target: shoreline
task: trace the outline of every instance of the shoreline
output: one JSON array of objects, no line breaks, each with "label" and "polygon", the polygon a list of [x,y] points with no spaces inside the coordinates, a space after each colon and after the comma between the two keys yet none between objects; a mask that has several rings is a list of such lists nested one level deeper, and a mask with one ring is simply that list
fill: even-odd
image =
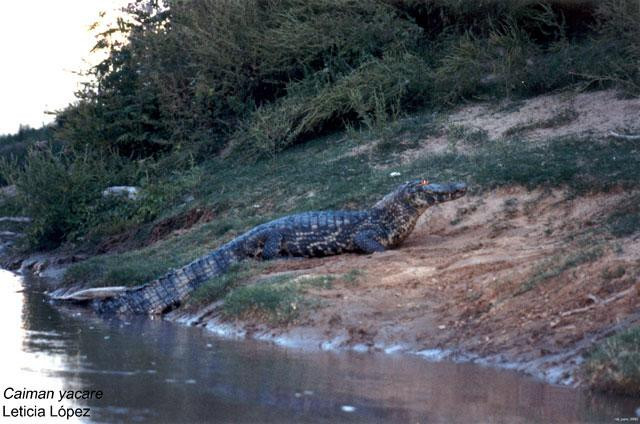
[{"label": "shoreline", "polygon": [[[202,327],[208,332],[220,338],[237,340],[250,339],[271,344],[285,348],[303,351],[317,351],[375,353],[418,357],[430,362],[468,363],[500,370],[515,371],[548,384],[580,388],[580,381],[576,379],[574,374],[584,359],[580,353],[584,349],[569,349],[564,353],[545,356],[534,361],[509,361],[501,354],[485,356],[463,351],[455,347],[441,348],[425,348],[410,342],[378,343],[370,345],[363,343],[350,344],[347,332],[330,338],[324,337],[320,328],[294,326],[284,331],[280,328],[273,328],[261,323],[257,324],[242,320],[224,320],[220,318],[221,301],[192,312],[177,309],[162,316],[162,319],[177,325]],[[8,270],[19,275],[34,273],[37,277],[45,280],[46,285],[50,287],[46,295],[57,295],[74,291],[80,287],[60,287],[64,273],[72,261],[61,255],[38,252],[28,255],[20,260],[20,269]]]}]

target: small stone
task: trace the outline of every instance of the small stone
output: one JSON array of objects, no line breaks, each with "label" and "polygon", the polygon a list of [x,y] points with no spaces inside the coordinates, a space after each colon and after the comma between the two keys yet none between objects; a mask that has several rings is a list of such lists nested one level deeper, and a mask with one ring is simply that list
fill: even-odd
[{"label": "small stone", "polygon": [[388,175],[391,177],[396,177],[401,176],[401,173],[399,172],[392,172]]},{"label": "small stone", "polygon": [[353,412],[357,409],[353,406],[349,405],[342,405],[341,408],[342,411],[347,412]]},{"label": "small stone", "polygon": [[140,189],[138,187],[130,186],[112,186],[106,188],[102,193],[102,197],[117,196],[123,196],[130,200],[136,200],[139,196]]},{"label": "small stone", "polygon": [[10,185],[6,186],[0,187],[0,195],[5,196],[3,197],[11,198],[16,197],[17,193],[17,189],[15,185]]}]

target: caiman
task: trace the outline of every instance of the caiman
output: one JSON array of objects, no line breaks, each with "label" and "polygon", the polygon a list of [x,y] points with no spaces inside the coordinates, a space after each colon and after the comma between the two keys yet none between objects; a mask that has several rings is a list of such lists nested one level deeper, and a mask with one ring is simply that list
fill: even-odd
[{"label": "caiman", "polygon": [[346,252],[373,253],[396,247],[407,238],[414,228],[418,219],[430,206],[459,198],[466,194],[467,188],[465,183],[435,184],[423,179],[417,179],[402,184],[367,210],[355,211],[326,211],[302,213],[283,217],[257,226],[206,255],[149,283],[135,287],[112,287],[82,290],[56,299],[90,304],[98,313],[117,314],[161,314],[176,308],[197,288],[212,277],[226,272],[231,265],[246,259],[266,260],[288,257],[315,257],[340,254]]}]

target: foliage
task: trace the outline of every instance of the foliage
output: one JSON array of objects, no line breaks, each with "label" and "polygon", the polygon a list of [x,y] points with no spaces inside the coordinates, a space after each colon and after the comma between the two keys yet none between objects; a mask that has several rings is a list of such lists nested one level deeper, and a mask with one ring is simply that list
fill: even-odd
[{"label": "foliage", "polygon": [[332,77],[326,73],[318,75],[314,74],[298,82],[292,83],[287,87],[287,96],[277,101],[259,108],[251,117],[242,130],[235,135],[234,142],[242,149],[260,155],[276,153],[299,140],[306,138],[325,129],[334,127],[349,117],[358,120],[371,129],[386,126],[388,114],[397,114],[401,106],[406,107],[416,107],[429,90],[431,82],[425,76],[429,66],[422,59],[409,53],[399,55],[390,53],[381,58],[373,58],[363,63],[349,73]]},{"label": "foliage", "polygon": [[[56,152],[51,146],[29,150],[23,165],[14,160],[4,158],[0,159],[0,173],[10,184],[15,184],[18,192],[18,202],[25,214],[33,220],[27,231],[29,242],[32,248],[52,248],[65,241],[74,240],[97,226],[103,227],[131,216],[134,210],[130,203],[125,199],[103,198],[102,192],[106,187],[123,183],[127,177],[128,164],[112,156],[105,158],[97,157],[87,150],[83,152]],[[105,222],[105,211],[112,211],[112,221]]]},{"label": "foliage", "polygon": [[30,143],[40,141],[50,141],[53,136],[53,130],[51,126],[43,126],[39,128],[32,128],[27,125],[20,125],[18,132],[13,134],[0,135],[0,146],[5,146],[18,143]]},{"label": "foliage", "polygon": [[587,382],[593,389],[612,392],[636,397],[640,395],[640,327],[633,327],[629,329],[606,339],[590,352],[584,365],[583,369]]},{"label": "foliage", "polygon": [[565,87],[617,86],[637,95],[640,80],[638,40],[640,16],[638,3],[628,0],[585,1],[575,0],[462,2],[457,0],[399,1],[280,0],[271,2],[249,1],[136,0],[117,25],[98,34],[96,50],[107,51],[107,58],[90,72],[96,80],[79,93],[79,101],[58,115],[62,135],[71,142],[106,147],[128,157],[162,156],[169,153],[180,158],[209,155],[229,145],[252,157],[268,156],[311,137],[349,125],[363,124],[370,128],[423,106],[438,108],[471,99],[529,96]]},{"label": "foliage", "polygon": [[[18,132],[14,134],[0,135],[0,158],[4,158],[8,160],[12,160],[20,164],[24,163],[29,147],[37,143],[44,144],[50,144],[53,140],[54,127],[50,126],[44,126],[37,129],[21,125]],[[0,177],[0,185],[8,183],[5,179]]]}]

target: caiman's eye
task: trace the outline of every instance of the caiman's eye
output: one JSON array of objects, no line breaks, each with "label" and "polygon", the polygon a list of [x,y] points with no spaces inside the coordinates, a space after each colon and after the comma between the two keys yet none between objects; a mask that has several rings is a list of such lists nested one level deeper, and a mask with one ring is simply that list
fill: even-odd
[{"label": "caiman's eye", "polygon": [[422,186],[427,185],[429,184],[428,180],[424,179],[420,181],[419,185]]}]

